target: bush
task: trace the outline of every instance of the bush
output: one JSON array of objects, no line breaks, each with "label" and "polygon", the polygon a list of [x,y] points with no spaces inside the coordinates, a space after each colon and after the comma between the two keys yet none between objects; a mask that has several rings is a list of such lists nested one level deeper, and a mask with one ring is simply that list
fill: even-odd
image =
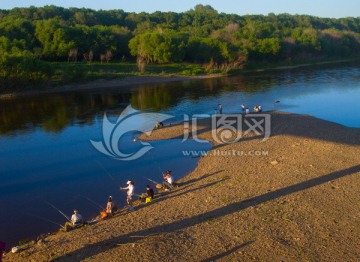
[{"label": "bush", "polygon": [[62,69],[61,77],[60,81],[64,83],[73,82],[79,82],[85,79],[87,79],[86,78],[88,74],[87,70],[85,68],[69,66]]},{"label": "bush", "polygon": [[9,88],[28,87],[36,85],[43,85],[47,84],[51,77],[53,71],[51,66],[46,62],[41,61],[38,59],[30,55],[3,55],[0,59],[0,82],[1,86],[5,88]]}]

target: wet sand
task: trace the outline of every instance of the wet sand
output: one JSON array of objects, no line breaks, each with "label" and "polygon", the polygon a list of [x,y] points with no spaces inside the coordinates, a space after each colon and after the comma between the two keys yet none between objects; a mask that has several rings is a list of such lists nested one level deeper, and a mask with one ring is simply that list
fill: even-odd
[{"label": "wet sand", "polygon": [[[357,261],[360,256],[359,246],[360,240],[360,129],[346,127],[309,116],[277,112],[271,112],[271,136],[264,142],[262,134],[248,133],[238,143],[222,144],[215,141],[211,134],[211,120],[203,119],[197,127],[198,137],[213,142],[213,148],[207,155],[201,158],[196,169],[178,181],[181,185],[178,189],[159,195],[152,203],[147,204],[137,201],[134,212],[120,211],[112,218],[67,233],[61,232],[47,236],[20,253],[5,255],[4,261],[111,261],[318,261]],[[183,124],[154,131],[151,136],[143,139],[168,139],[183,136]]]}]

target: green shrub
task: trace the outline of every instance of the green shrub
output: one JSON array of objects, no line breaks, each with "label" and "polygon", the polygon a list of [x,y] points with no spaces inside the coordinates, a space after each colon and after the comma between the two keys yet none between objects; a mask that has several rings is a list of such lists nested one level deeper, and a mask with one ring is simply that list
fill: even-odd
[{"label": "green shrub", "polygon": [[47,83],[50,79],[52,75],[53,71],[51,66],[46,62],[41,61],[38,59],[30,55],[8,55],[4,54],[0,59],[0,81],[1,87],[5,88],[9,88],[28,87],[36,85],[43,85]]}]

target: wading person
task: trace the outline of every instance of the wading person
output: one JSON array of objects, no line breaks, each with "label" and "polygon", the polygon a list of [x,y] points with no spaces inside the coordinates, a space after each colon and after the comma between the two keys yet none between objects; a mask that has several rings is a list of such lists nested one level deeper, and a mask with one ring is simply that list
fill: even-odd
[{"label": "wading person", "polygon": [[81,214],[78,213],[78,209],[77,211],[75,208],[74,213],[71,218],[71,222],[66,222],[64,228],[66,232],[70,230],[68,229],[72,229],[74,228],[82,225],[83,224],[83,220]]},{"label": "wading person", "polygon": [[121,190],[127,190],[127,199],[128,209],[129,211],[133,211],[135,209],[132,206],[132,199],[135,193],[135,189],[134,182],[129,180],[128,182],[127,180],[127,185],[129,186],[125,187],[120,187]]},{"label": "wading person", "polygon": [[220,114],[222,114],[222,104],[218,104],[219,115]]}]

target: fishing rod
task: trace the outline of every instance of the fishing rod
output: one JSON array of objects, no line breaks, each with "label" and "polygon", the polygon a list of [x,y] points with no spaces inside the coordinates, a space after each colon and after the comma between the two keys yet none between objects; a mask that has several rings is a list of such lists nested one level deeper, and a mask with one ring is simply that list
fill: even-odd
[{"label": "fishing rod", "polygon": [[71,219],[59,209],[57,208],[53,205],[47,201],[44,201],[56,210],[61,214],[70,222],[71,222]]},{"label": "fishing rod", "polygon": [[158,166],[158,168],[161,174],[163,175],[164,173],[162,169]]},{"label": "fishing rod", "polygon": [[149,178],[145,177],[143,178],[145,178],[156,185],[157,184],[162,184],[158,182]]},{"label": "fishing rod", "polygon": [[51,223],[57,225],[58,225],[62,228],[64,228],[64,226],[51,220],[44,217],[43,217],[29,213],[26,212],[22,212],[26,214],[37,218]]},{"label": "fishing rod", "polygon": [[95,206],[101,210],[104,210],[104,207],[103,207],[99,204],[91,199],[82,195],[78,195],[81,197],[82,197],[87,200]]},{"label": "fishing rod", "polygon": [[[156,166],[159,170],[162,175],[164,174],[164,172],[161,168],[158,162],[157,163],[157,159],[156,161],[154,155],[152,155],[152,161],[154,162]],[[149,156],[150,155],[150,151],[148,151]]]},{"label": "fishing rod", "polygon": [[95,161],[106,173],[114,182],[115,180],[115,179],[107,170],[99,161],[95,160]]}]

